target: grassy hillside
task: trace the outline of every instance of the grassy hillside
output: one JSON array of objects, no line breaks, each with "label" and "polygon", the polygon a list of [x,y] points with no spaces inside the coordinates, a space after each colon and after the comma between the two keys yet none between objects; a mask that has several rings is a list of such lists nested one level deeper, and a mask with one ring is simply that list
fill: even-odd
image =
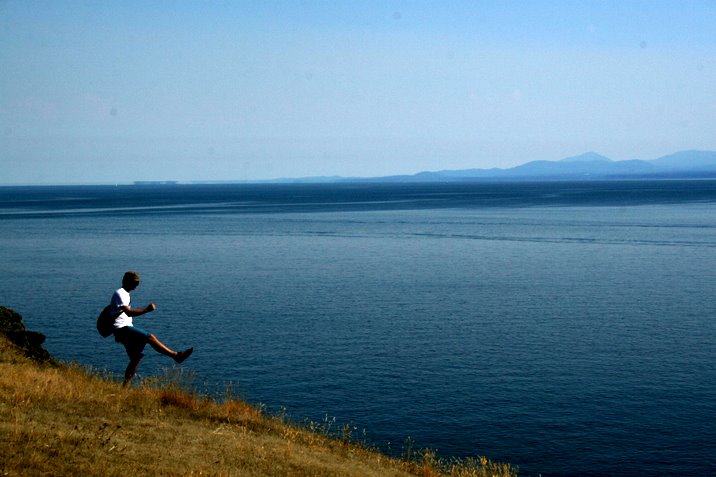
[{"label": "grassy hillside", "polygon": [[125,390],[116,383],[80,368],[46,360],[42,363],[27,356],[27,352],[0,333],[0,470],[3,475],[87,475],[109,476],[170,475],[285,476],[517,476],[516,470],[508,465],[495,464],[483,459],[450,462],[438,461],[430,451],[418,452],[413,459],[393,459],[339,437],[330,437],[317,426],[312,429],[283,422],[279,418],[262,414],[258,409],[238,400],[227,400],[222,403],[186,392],[169,382],[144,384]]}]

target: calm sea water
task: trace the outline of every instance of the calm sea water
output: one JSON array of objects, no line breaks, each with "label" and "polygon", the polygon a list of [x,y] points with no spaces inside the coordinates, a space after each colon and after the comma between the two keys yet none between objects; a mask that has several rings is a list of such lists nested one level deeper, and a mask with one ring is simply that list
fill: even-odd
[{"label": "calm sea water", "polygon": [[[230,383],[243,398],[275,410],[284,407],[294,420],[336,418],[338,424],[349,423],[386,451],[400,453],[407,437],[446,456],[482,455],[519,466],[522,475],[567,476],[645,475],[716,476],[716,299],[716,181],[647,182],[415,185],[212,185],[0,188],[0,304],[21,312],[29,328],[46,333],[46,347],[56,356],[122,374],[127,361],[121,346],[98,336],[93,321],[127,270],[139,270],[144,282],[132,295],[134,305],[157,302],[158,310],[135,321],[175,348],[195,346],[195,355],[183,365],[203,388],[217,393]],[[148,350],[139,377],[159,375],[171,362]]]}]

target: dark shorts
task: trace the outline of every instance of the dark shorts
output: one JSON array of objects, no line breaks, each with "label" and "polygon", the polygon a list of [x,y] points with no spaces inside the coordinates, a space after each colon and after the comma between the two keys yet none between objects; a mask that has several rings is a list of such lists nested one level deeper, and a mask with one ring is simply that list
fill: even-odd
[{"label": "dark shorts", "polygon": [[114,332],[115,340],[120,343],[123,344],[130,359],[140,359],[144,356],[143,351],[144,347],[149,342],[150,333],[134,326],[127,326],[115,330]]}]

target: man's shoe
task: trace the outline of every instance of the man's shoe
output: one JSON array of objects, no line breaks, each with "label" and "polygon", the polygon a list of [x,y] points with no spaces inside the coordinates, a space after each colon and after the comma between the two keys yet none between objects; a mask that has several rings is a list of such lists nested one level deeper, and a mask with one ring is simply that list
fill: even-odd
[{"label": "man's shoe", "polygon": [[172,359],[174,359],[176,363],[180,364],[184,361],[191,355],[193,351],[193,347],[184,351],[178,352],[176,356]]}]

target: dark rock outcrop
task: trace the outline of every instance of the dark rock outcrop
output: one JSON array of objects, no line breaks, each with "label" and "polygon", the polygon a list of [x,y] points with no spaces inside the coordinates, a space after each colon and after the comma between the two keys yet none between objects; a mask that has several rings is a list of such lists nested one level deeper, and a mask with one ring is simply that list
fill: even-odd
[{"label": "dark rock outcrop", "polygon": [[54,362],[48,351],[42,346],[46,338],[42,333],[27,330],[21,316],[16,312],[10,309],[0,306],[0,333],[6,335],[11,342],[23,350],[25,355],[30,358],[39,362]]}]

